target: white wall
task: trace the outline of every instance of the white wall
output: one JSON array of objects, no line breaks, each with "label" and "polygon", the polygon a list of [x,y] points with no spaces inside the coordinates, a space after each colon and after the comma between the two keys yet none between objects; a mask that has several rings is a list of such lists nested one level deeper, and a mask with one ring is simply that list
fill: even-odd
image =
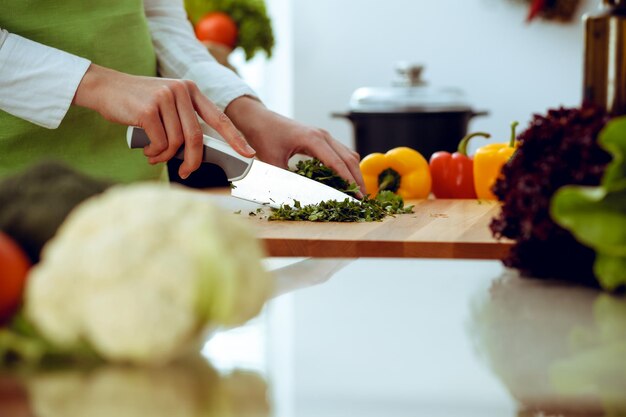
[{"label": "white wall", "polygon": [[[302,0],[292,2],[293,24],[293,73],[294,115],[298,120],[327,129],[338,139],[347,144],[352,144],[352,129],[347,121],[329,118],[330,112],[347,110],[350,95],[356,88],[364,86],[388,86],[395,77],[393,70],[395,61],[405,60],[423,63],[427,66],[425,76],[433,85],[454,86],[463,89],[477,109],[491,111],[490,117],[476,119],[469,129],[490,131],[499,142],[508,140],[510,122],[517,119],[524,127],[533,113],[543,112],[549,107],[578,104],[581,96],[583,30],[579,17],[575,23],[566,25],[536,21],[529,25],[524,22],[526,9],[514,0]],[[579,13],[596,10],[599,0],[583,0]]]}]

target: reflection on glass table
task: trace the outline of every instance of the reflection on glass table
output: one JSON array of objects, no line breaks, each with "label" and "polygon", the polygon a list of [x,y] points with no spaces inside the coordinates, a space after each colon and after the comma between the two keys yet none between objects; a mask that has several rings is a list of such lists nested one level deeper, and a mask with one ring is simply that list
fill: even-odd
[{"label": "reflection on glass table", "polygon": [[[621,297],[608,295],[592,289],[565,284],[520,278],[515,272],[505,270],[498,262],[470,261],[440,261],[358,260],[344,267],[325,283],[292,294],[294,320],[292,336],[292,414],[301,417],[387,416],[400,417],[416,415],[443,416],[599,416],[626,415],[626,301]],[[281,334],[273,326],[269,321],[270,334]]]},{"label": "reflection on glass table", "polygon": [[203,358],[198,357],[159,368],[150,368],[103,365],[90,369],[66,369],[46,370],[9,377],[0,377],[0,415],[10,417],[93,417],[97,416],[134,417],[270,417],[270,407],[267,400],[267,383],[261,375],[248,371],[235,371],[228,374],[220,374]]},{"label": "reflection on glass table", "polygon": [[[24,367],[0,369],[0,417],[79,417],[102,416],[129,417],[158,416],[205,417],[263,417],[271,415],[266,376],[267,367],[264,349],[266,327],[262,316],[251,321],[248,325],[214,333],[201,352],[207,357],[190,357],[162,367],[148,367],[111,365],[100,362],[86,363],[74,366],[64,363],[51,363],[40,368]],[[268,260],[268,265],[276,280],[275,296],[324,282],[351,261],[305,259],[284,261]]]},{"label": "reflection on glass table", "polygon": [[395,260],[369,259],[352,261],[307,259],[303,260],[273,260],[270,266],[277,280],[277,290],[262,315],[242,327],[214,333],[201,351],[205,358],[192,358],[159,369],[101,365],[86,369],[20,370],[0,373],[0,417],[166,416],[223,417],[358,417],[589,416],[626,415],[626,300],[593,290],[564,284],[522,279],[493,261]]},{"label": "reflection on glass table", "polygon": [[535,415],[539,411],[557,414],[626,415],[626,300],[585,288],[520,279],[514,274],[506,274],[494,282],[487,297],[475,305],[470,333],[481,356],[519,403],[521,415]]}]

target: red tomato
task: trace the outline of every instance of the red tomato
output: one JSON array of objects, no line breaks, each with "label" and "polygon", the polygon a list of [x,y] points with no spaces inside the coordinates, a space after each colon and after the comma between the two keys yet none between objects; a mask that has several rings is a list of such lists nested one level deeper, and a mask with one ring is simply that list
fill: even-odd
[{"label": "red tomato", "polygon": [[238,30],[236,24],[231,17],[224,13],[218,12],[213,12],[204,16],[196,23],[195,32],[198,39],[204,41],[209,41],[225,45],[231,48],[235,47],[237,40]]},{"label": "red tomato", "polygon": [[18,309],[22,301],[22,296],[28,271],[31,265],[27,256],[17,243],[11,238],[0,231],[0,323],[6,322]]}]

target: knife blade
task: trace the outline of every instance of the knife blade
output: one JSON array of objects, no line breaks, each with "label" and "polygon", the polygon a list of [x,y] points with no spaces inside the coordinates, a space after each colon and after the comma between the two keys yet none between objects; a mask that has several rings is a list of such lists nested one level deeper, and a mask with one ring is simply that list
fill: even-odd
[{"label": "knife blade", "polygon": [[[341,201],[347,200],[358,202],[356,199],[335,189],[303,176],[258,160],[241,156],[225,142],[205,134],[203,137],[204,149],[202,162],[212,163],[221,167],[232,184],[231,195],[238,198],[274,208],[279,208],[284,205],[293,206],[297,201],[303,206],[331,200]],[[127,131],[127,143],[130,149],[143,148],[150,144],[150,139],[143,129],[131,126]],[[174,157],[183,160],[184,152],[182,147]]]}]

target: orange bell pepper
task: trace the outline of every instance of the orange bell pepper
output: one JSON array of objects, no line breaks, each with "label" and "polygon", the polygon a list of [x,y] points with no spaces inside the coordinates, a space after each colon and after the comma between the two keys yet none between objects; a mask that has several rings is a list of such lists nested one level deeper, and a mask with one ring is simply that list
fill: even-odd
[{"label": "orange bell pepper", "polygon": [[473,160],[467,153],[467,146],[470,139],[477,136],[481,136],[487,138],[491,137],[488,133],[479,132],[467,135],[459,142],[458,151],[451,154],[445,151],[435,152],[430,159],[430,167],[432,179],[432,191],[436,198],[469,199],[476,199],[476,194],[474,185]]},{"label": "orange bell pepper", "polygon": [[431,177],[428,163],[424,157],[417,151],[407,147],[399,147],[390,150],[384,154],[380,153],[373,153],[362,159],[360,166],[366,188],[366,192],[373,196],[384,190],[389,190],[399,195],[404,199],[423,199],[429,196],[431,189]]},{"label": "orange bell pepper", "polygon": [[478,149],[474,156],[474,182],[476,194],[479,199],[496,200],[496,197],[491,190],[496,181],[500,175],[502,167],[511,157],[516,149],[516,135],[515,133],[518,122],[513,122],[511,126],[511,137],[509,143],[494,143],[486,145]]}]

